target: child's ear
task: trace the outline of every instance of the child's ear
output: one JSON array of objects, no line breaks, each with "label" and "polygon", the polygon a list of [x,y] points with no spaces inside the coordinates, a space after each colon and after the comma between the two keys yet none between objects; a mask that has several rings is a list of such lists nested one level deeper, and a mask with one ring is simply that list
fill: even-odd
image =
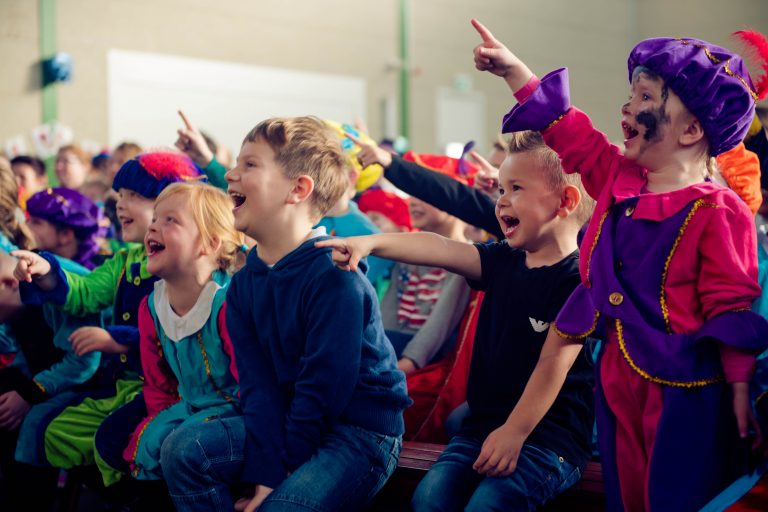
[{"label": "child's ear", "polygon": [[286,199],[286,204],[297,204],[301,202],[306,201],[314,190],[314,180],[309,175],[302,175],[295,179],[294,184]]},{"label": "child's ear", "polygon": [[582,198],[579,188],[573,185],[566,185],[561,194],[561,199],[560,206],[557,211],[557,216],[564,218],[573,213],[580,203]]},{"label": "child's ear", "polygon": [[213,235],[210,244],[207,246],[204,245],[202,249],[202,253],[207,255],[208,254],[217,254],[221,248],[222,244],[220,237]]},{"label": "child's ear", "polygon": [[695,116],[692,115],[686,120],[686,124],[682,133],[679,138],[679,141],[682,146],[693,146],[703,140],[705,136],[703,128],[699,120]]}]

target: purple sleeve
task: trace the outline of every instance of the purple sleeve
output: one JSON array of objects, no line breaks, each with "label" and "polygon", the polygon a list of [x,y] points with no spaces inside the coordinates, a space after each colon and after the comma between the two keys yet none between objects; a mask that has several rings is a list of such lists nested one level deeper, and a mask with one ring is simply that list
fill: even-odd
[{"label": "purple sleeve", "polygon": [[504,116],[502,123],[502,132],[506,133],[525,130],[542,131],[555,122],[571,108],[569,92],[568,72],[567,68],[561,68],[547,74],[541,79],[541,83],[526,97],[524,102],[514,106],[511,111]]}]

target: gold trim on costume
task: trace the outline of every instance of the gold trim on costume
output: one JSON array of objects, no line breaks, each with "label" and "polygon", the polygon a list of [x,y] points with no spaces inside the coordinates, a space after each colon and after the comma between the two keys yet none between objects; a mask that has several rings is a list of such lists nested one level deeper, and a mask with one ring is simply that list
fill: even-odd
[{"label": "gold trim on costume", "polygon": [[33,379],[34,384],[44,393],[47,394],[47,391],[43,385],[35,379]]},{"label": "gold trim on costume", "polygon": [[607,217],[610,211],[610,207],[605,210],[605,211],[601,217],[589,252],[587,261],[586,266],[586,287],[589,288],[591,287],[590,276],[591,263],[592,257],[602,230],[603,224]]},{"label": "gold trim on costume", "polygon": [[[741,82],[749,92],[756,102],[759,98],[757,92],[749,86],[743,77],[733,72],[729,67],[730,59],[727,59],[723,67],[724,72],[730,76],[735,78]],[[684,45],[692,44],[696,47],[702,49],[711,62],[715,64],[719,64],[723,61],[712,55],[709,49],[703,45],[692,43],[690,41],[679,38],[676,38]]]},{"label": "gold trim on costume", "polygon": [[552,328],[556,334],[562,338],[567,339],[576,340],[585,338],[594,332],[597,326],[599,318],[600,312],[596,308],[594,316],[593,323],[589,330],[582,333],[576,334],[572,334],[566,333],[560,330],[557,326],[555,322],[552,323]]},{"label": "gold trim on costume", "polygon": [[623,328],[620,320],[616,318],[615,325],[620,349],[623,356],[633,370],[646,379],[652,382],[673,387],[688,388],[701,387],[723,381],[723,377],[719,376],[712,378],[693,381],[674,381],[652,376],[647,372],[641,369],[635,362],[628,353],[623,335]]},{"label": "gold trim on costume", "polygon": [[661,310],[664,320],[667,333],[672,333],[670,322],[665,290],[669,267],[672,259],[685,232],[692,218],[700,207],[718,208],[718,204],[705,202],[700,198],[695,201],[693,206],[687,215],[681,226],[677,236],[669,253],[664,265],[661,282],[660,299],[660,304]]},{"label": "gold trim on costume", "polygon": [[567,112],[562,114],[557,118],[546,126],[543,131],[547,130],[553,127],[563,119],[567,114]]},{"label": "gold trim on costume", "polygon": [[233,401],[232,397],[225,393],[219,388],[215,382],[211,372],[210,365],[206,351],[203,344],[201,330],[197,334],[197,338],[201,351],[202,357],[204,362],[205,370],[211,384],[215,390],[218,395],[222,397],[227,401]]}]

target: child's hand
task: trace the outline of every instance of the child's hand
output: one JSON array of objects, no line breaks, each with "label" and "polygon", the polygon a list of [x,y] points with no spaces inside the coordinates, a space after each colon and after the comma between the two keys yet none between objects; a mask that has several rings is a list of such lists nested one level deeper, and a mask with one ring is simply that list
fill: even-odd
[{"label": "child's hand", "polygon": [[755,432],[755,438],[752,443],[751,448],[754,450],[761,448],[763,443],[762,433],[753,411],[749,395],[749,383],[745,382],[735,382],[731,384],[733,395],[733,407],[737,422],[740,438],[747,439],[749,428],[751,425]]},{"label": "child's hand", "polygon": [[175,145],[178,149],[186,154],[198,165],[202,168],[207,167],[213,159],[214,155],[208,146],[202,134],[189,120],[180,109],[178,112],[184,123],[185,128],[178,130],[178,138]]},{"label": "child's hand", "polygon": [[402,357],[398,360],[397,367],[407,375],[417,370],[418,369],[414,361],[407,357]]},{"label": "child's hand", "polygon": [[471,151],[469,154],[470,158],[475,161],[479,168],[478,172],[475,176],[474,187],[486,193],[495,197],[499,186],[499,170],[491,165],[490,163],[475,151]]},{"label": "child's hand", "polygon": [[493,477],[507,477],[515,471],[518,458],[526,437],[518,432],[514,427],[506,423],[489,434],[484,442],[479,456],[473,465],[473,469],[481,474]]},{"label": "child's hand", "polygon": [[382,167],[387,168],[392,164],[392,154],[386,150],[373,143],[367,143],[348,132],[344,134],[357,145],[359,146],[361,150],[357,155],[357,158],[363,169],[372,164],[379,163]]},{"label": "child's hand", "polygon": [[333,261],[340,269],[348,271],[357,271],[359,261],[370,254],[372,248],[367,241],[367,237],[361,236],[360,237],[338,238],[332,238],[314,243],[317,248],[329,247],[333,249],[332,256]]},{"label": "child's hand", "polygon": [[0,395],[0,428],[10,431],[16,430],[21,424],[31,407],[31,405],[26,401],[15,391],[10,391]]},{"label": "child's hand", "polygon": [[516,56],[510,50],[494,37],[490,31],[476,19],[472,19],[471,23],[482,39],[482,43],[473,49],[475,65],[478,70],[490,72],[505,79],[515,93],[526,84],[532,76],[531,70]]},{"label": "child's hand", "polygon": [[242,498],[237,501],[234,506],[234,510],[238,512],[255,512],[260,506],[273,489],[263,485],[256,485],[254,497],[250,498]]},{"label": "child's hand", "polygon": [[95,351],[99,351],[107,353],[126,353],[130,350],[128,346],[117,343],[105,329],[98,327],[88,326],[78,328],[68,338],[76,355],[81,356]]},{"label": "child's hand", "polygon": [[20,250],[11,252],[11,256],[18,258],[17,266],[14,271],[14,277],[19,281],[32,282],[32,279],[38,276],[44,276],[50,272],[51,268],[50,264],[46,259],[31,251]]}]

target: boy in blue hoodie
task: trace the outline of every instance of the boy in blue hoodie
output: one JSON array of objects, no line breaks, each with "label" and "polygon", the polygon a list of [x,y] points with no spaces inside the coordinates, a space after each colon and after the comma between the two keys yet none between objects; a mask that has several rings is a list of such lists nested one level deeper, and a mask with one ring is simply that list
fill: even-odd
[{"label": "boy in blue hoodie", "polygon": [[177,430],[163,443],[161,465],[177,510],[233,510],[229,485],[238,481],[253,485],[238,507],[259,511],[294,510],[300,505],[316,510],[360,510],[382,486],[397,464],[404,429],[402,411],[409,403],[403,374],[397,369],[394,352],[384,334],[375,292],[362,272],[346,273],[335,268],[329,249],[315,248],[314,242],[328,238],[323,228],[312,228],[344,192],[346,185],[345,157],[334,134],[316,117],[269,119],[256,126],[244,139],[236,166],[226,174],[237,229],[258,241],[248,257],[246,267],[233,277],[227,296],[227,322],[239,371],[244,417],[219,419]]}]

